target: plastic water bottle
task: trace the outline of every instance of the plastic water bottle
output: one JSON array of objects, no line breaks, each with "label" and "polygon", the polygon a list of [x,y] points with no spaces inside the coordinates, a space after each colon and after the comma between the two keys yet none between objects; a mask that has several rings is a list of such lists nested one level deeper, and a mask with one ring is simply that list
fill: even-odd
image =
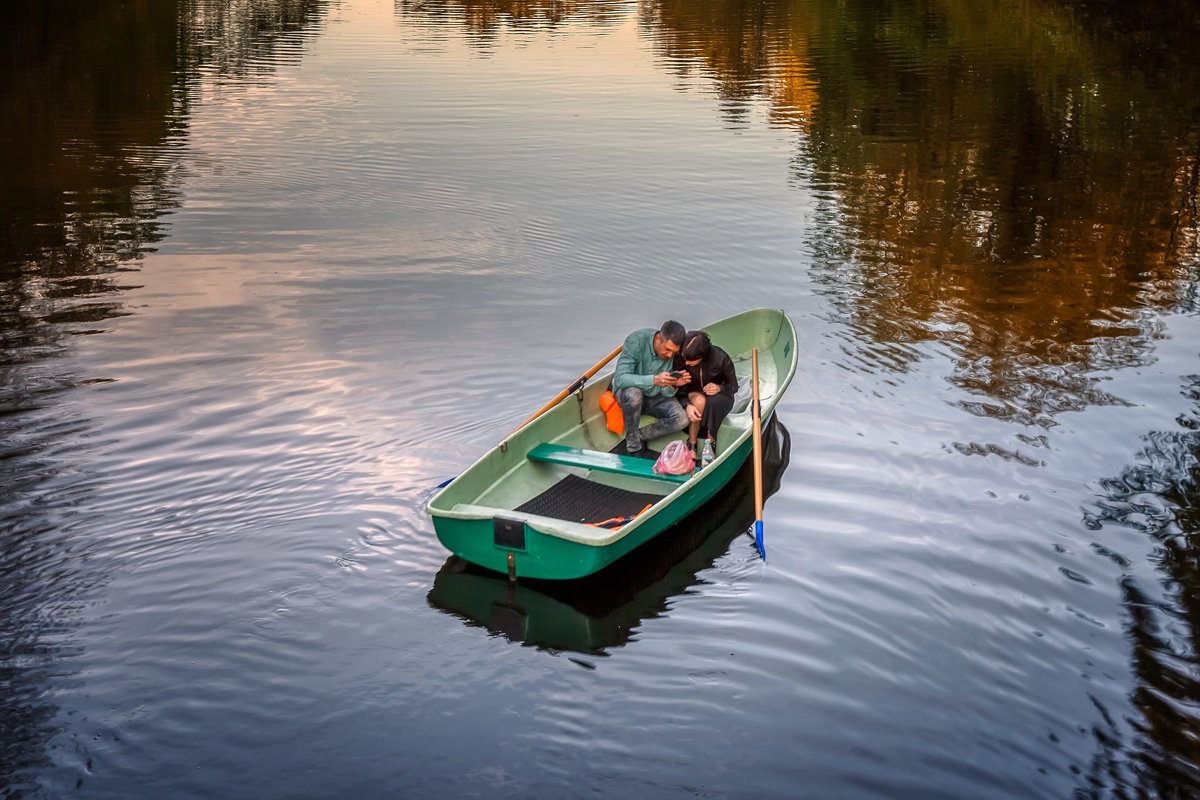
[{"label": "plastic water bottle", "polygon": [[701,469],[706,467],[714,460],[714,453],[712,443],[710,439],[706,438],[704,441],[701,457]]}]

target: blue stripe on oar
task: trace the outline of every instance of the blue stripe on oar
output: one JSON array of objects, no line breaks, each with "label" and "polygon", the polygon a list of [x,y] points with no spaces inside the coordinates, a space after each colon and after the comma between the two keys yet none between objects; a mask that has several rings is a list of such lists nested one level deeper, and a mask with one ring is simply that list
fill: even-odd
[{"label": "blue stripe on oar", "polygon": [[765,561],[765,548],[763,540],[763,523],[760,519],[755,522],[755,541],[763,561]]}]

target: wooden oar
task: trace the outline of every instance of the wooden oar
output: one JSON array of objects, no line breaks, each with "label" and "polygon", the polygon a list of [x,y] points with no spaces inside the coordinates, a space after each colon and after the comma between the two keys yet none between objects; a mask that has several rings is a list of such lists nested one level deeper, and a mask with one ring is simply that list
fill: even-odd
[{"label": "wooden oar", "polygon": [[[596,364],[579,378],[510,433],[501,443],[505,442],[531,422],[539,417],[551,408],[584,385],[584,383],[620,353],[623,347],[618,347]],[[448,479],[439,484],[436,488],[440,489],[450,484],[457,476]]]},{"label": "wooden oar", "polygon": [[763,470],[761,432],[761,416],[759,387],[758,348],[753,348],[752,353],[752,397],[754,479],[756,519],[755,524],[755,540],[761,557],[765,562],[765,549],[763,537],[763,490],[762,486]]},{"label": "wooden oar", "polygon": [[619,346],[613,351],[526,420],[509,434],[504,441],[506,441],[522,429],[568,396],[581,388],[585,382],[620,353],[623,348]]},{"label": "wooden oar", "polygon": [[[503,439],[502,444],[509,440],[522,428],[535,420],[540,416],[564,401],[567,396],[579,390],[587,381],[593,375],[599,372],[609,362],[616,358],[620,351],[619,347],[596,363],[596,365],[575,379],[575,382],[562,391],[551,401],[542,406],[537,413],[530,417]],[[438,483],[437,489],[445,488],[454,480],[454,476]]]}]

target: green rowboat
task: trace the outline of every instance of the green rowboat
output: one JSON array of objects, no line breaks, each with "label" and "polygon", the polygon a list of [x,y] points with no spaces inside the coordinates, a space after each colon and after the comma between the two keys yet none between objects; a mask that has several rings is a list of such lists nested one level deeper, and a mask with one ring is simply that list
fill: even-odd
[{"label": "green rowboat", "polygon": [[[515,643],[555,651],[598,655],[631,641],[647,620],[665,613],[673,597],[688,591],[703,579],[699,576],[728,551],[734,540],[749,534],[755,518],[754,471],[748,460],[724,488],[682,522],[666,530],[638,548],[634,557],[625,558],[588,577],[566,581],[508,580],[504,575],[473,565],[451,554],[435,577],[426,599],[429,606]],[[779,488],[790,458],[790,435],[776,414],[763,439],[763,494],[769,499]]]},{"label": "green rowboat", "polygon": [[[610,432],[598,401],[610,382],[608,375],[592,382],[530,422],[488,452],[435,495],[427,505],[438,538],[447,549],[467,562],[517,578],[563,580],[580,578],[599,571],[689,515],[726,486],[751,453],[753,418],[750,402],[736,405],[717,433],[715,461],[699,472],[679,477],[652,473],[653,460],[612,453],[624,438]],[[760,422],[765,430],[779,399],[795,375],[797,351],[795,328],[782,310],[760,309],[735,315],[702,328],[733,360],[740,385],[751,382],[751,351],[757,347],[759,364]],[[628,516],[634,519],[617,528],[603,527],[593,523]],[[673,438],[686,438],[683,432],[650,443],[657,450]]]}]

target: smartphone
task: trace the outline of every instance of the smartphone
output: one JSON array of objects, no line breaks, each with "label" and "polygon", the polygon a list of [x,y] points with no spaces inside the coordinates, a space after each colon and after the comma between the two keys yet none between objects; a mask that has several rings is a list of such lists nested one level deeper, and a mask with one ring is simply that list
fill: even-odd
[{"label": "smartphone", "polygon": [[685,374],[680,371],[671,371],[670,374],[671,377],[677,379],[683,376]]}]

